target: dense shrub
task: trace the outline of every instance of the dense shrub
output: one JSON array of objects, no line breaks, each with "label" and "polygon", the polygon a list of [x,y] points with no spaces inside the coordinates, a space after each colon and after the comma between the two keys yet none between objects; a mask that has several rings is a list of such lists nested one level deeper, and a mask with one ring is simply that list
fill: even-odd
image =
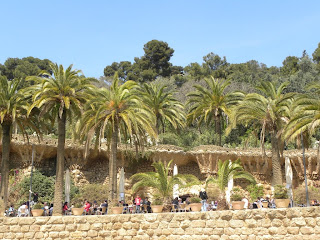
[{"label": "dense shrub", "polygon": [[[53,202],[54,196],[55,176],[47,176],[43,175],[40,171],[36,170],[33,172],[32,183],[32,190],[34,193],[38,193],[39,201],[44,202]],[[10,196],[9,200],[11,204],[20,205],[21,203],[29,200],[30,178],[30,176],[24,176],[21,181],[10,188]],[[78,188],[74,186],[73,182],[71,180],[70,195],[70,199],[79,192]]]},{"label": "dense shrub", "polygon": [[258,197],[263,197],[264,193],[263,189],[263,185],[260,185],[252,184],[248,186],[247,187],[247,191],[248,191],[250,195],[251,201],[255,201]]}]

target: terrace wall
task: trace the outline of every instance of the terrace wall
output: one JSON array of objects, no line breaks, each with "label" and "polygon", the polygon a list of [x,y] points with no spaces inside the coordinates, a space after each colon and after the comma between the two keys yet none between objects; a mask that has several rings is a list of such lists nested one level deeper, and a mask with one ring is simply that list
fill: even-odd
[{"label": "terrace wall", "polygon": [[308,208],[274,209],[258,210],[224,211],[197,213],[173,213],[151,214],[117,215],[93,216],[80,216],[46,217],[0,218],[0,239],[116,239],[126,239],[130,240],[141,239],[201,239],[205,240],[210,239],[247,239],[252,240],[265,239],[294,239],[298,240],[305,239],[311,239],[315,240],[319,239],[320,233],[320,207],[310,207]]}]

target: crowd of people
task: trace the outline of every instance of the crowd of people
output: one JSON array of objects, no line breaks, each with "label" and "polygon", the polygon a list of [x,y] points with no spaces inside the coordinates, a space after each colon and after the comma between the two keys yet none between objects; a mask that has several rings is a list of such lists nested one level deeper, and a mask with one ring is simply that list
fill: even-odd
[{"label": "crowd of people", "polygon": [[[44,212],[44,216],[51,216],[53,212],[53,203],[49,204],[48,202],[38,202],[38,194],[34,194],[33,201],[29,202],[30,201],[23,202],[18,209],[14,209],[14,206],[12,205],[6,210],[6,215],[11,217],[16,216],[20,217],[27,216],[31,215],[30,209],[32,209],[35,204],[41,204],[41,208]],[[118,201],[114,206],[123,207],[123,214],[142,213],[152,213],[151,203],[148,197],[141,199],[140,195],[136,195],[136,197],[131,201],[126,202],[123,200]],[[99,214],[103,215],[108,213],[108,208],[110,204],[107,199],[98,205],[97,201],[89,202],[88,200],[84,200],[82,206],[84,215],[94,215]],[[259,197],[251,203],[249,201],[246,197],[243,198],[244,206],[245,209],[272,208],[276,208],[275,202],[273,198],[272,200],[268,194],[265,198]],[[190,196],[185,196],[181,198],[177,197],[173,198],[171,208],[171,212],[191,211],[189,204],[190,204]],[[212,211],[217,210],[218,206],[218,201],[209,201],[206,191],[204,190],[199,192],[199,197],[201,200],[202,208],[201,206],[201,211]],[[62,205],[63,213],[66,215],[70,215],[72,210],[75,206],[66,202]],[[314,200],[310,202],[312,206],[319,206],[318,200]],[[232,210],[232,203],[230,203],[230,207]]]}]

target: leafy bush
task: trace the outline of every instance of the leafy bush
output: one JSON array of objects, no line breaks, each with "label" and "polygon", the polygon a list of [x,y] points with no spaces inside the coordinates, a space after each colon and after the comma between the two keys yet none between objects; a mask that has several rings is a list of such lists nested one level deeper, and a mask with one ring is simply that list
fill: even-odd
[{"label": "leafy bush", "polygon": [[[32,183],[32,191],[36,193],[38,193],[39,200],[48,202],[52,202],[54,197],[54,193],[55,179],[54,177],[48,177],[44,175],[40,173],[40,171],[36,170],[33,172]],[[16,189],[14,189],[18,192],[18,196],[19,200],[25,201],[29,198],[30,180],[30,176],[26,176],[28,177],[24,177],[20,183],[16,185]]]},{"label": "leafy bush", "polygon": [[190,202],[193,203],[200,203],[201,201],[201,199],[199,197],[195,196],[194,196],[190,198]]},{"label": "leafy bush", "polygon": [[42,209],[43,206],[40,204],[38,203],[34,205],[33,204],[32,209]]},{"label": "leafy bush", "polygon": [[[297,204],[306,204],[306,194],[305,187],[304,185],[300,185],[300,186],[293,190],[293,194],[294,200]],[[310,203],[311,201],[312,200],[320,200],[320,189],[316,188],[312,186],[309,186],[308,189],[308,195]]]},{"label": "leafy bush", "polygon": [[243,194],[241,193],[241,189],[236,187],[235,186],[232,190],[230,200],[233,201],[241,201],[243,198]]},{"label": "leafy bush", "polygon": [[252,184],[248,186],[246,187],[248,188],[246,188],[250,195],[251,200],[254,201],[259,197],[262,197],[264,195],[263,186],[264,185],[260,185]]},{"label": "leafy bush", "polygon": [[[40,171],[36,170],[33,172],[32,183],[32,192],[38,193],[39,201],[46,202],[53,202],[54,196],[55,180],[55,176],[50,176],[50,177],[43,175]],[[13,204],[20,204],[28,200],[29,198],[30,180],[30,176],[24,176],[20,182],[14,185],[10,189],[10,202]],[[71,180],[70,195],[70,199],[80,191],[78,189]]]},{"label": "leafy bush", "polygon": [[159,198],[156,198],[152,203],[152,205],[162,205],[163,204],[163,200]]},{"label": "leafy bush", "polygon": [[82,208],[84,206],[83,202],[79,199],[73,199],[72,201],[72,205],[76,208]]},{"label": "leafy bush", "polygon": [[274,198],[277,199],[287,199],[288,197],[288,192],[286,187],[282,185],[275,185],[274,188]]}]

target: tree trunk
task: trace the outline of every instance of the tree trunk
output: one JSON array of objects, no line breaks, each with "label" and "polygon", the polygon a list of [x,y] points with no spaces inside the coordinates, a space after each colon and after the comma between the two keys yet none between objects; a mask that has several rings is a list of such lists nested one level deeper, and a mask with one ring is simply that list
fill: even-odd
[{"label": "tree trunk", "polygon": [[117,167],[116,169],[117,163],[117,153],[118,133],[118,122],[117,118],[115,118],[114,127],[112,134],[111,145],[111,152],[109,162],[109,200],[111,201],[115,199],[116,199],[117,189]]},{"label": "tree trunk", "polygon": [[317,165],[316,172],[319,176],[320,174],[320,143],[318,139],[317,155]]},{"label": "tree trunk", "polygon": [[64,160],[65,143],[66,121],[66,111],[64,110],[61,117],[62,118],[58,117],[58,139],[57,154],[56,175],[55,187],[54,198],[54,202],[53,215],[57,216],[61,216],[62,214],[63,194],[64,166],[65,158]]},{"label": "tree trunk", "polygon": [[280,158],[279,144],[279,140],[276,135],[276,133],[271,133],[272,154],[272,171],[273,175],[272,176],[272,185],[282,185],[282,172]]},{"label": "tree trunk", "polygon": [[219,116],[221,115],[217,116],[216,127],[216,132],[218,133],[219,137],[219,146],[222,146],[222,137],[221,122],[221,116]]},{"label": "tree trunk", "polygon": [[11,125],[9,124],[5,124],[5,122],[2,126],[2,152],[1,173],[1,177],[0,194],[1,198],[3,201],[3,206],[0,205],[1,209],[0,210],[1,213],[3,213],[8,204],[8,196],[9,174],[10,148],[10,143],[11,139],[10,135]]}]

